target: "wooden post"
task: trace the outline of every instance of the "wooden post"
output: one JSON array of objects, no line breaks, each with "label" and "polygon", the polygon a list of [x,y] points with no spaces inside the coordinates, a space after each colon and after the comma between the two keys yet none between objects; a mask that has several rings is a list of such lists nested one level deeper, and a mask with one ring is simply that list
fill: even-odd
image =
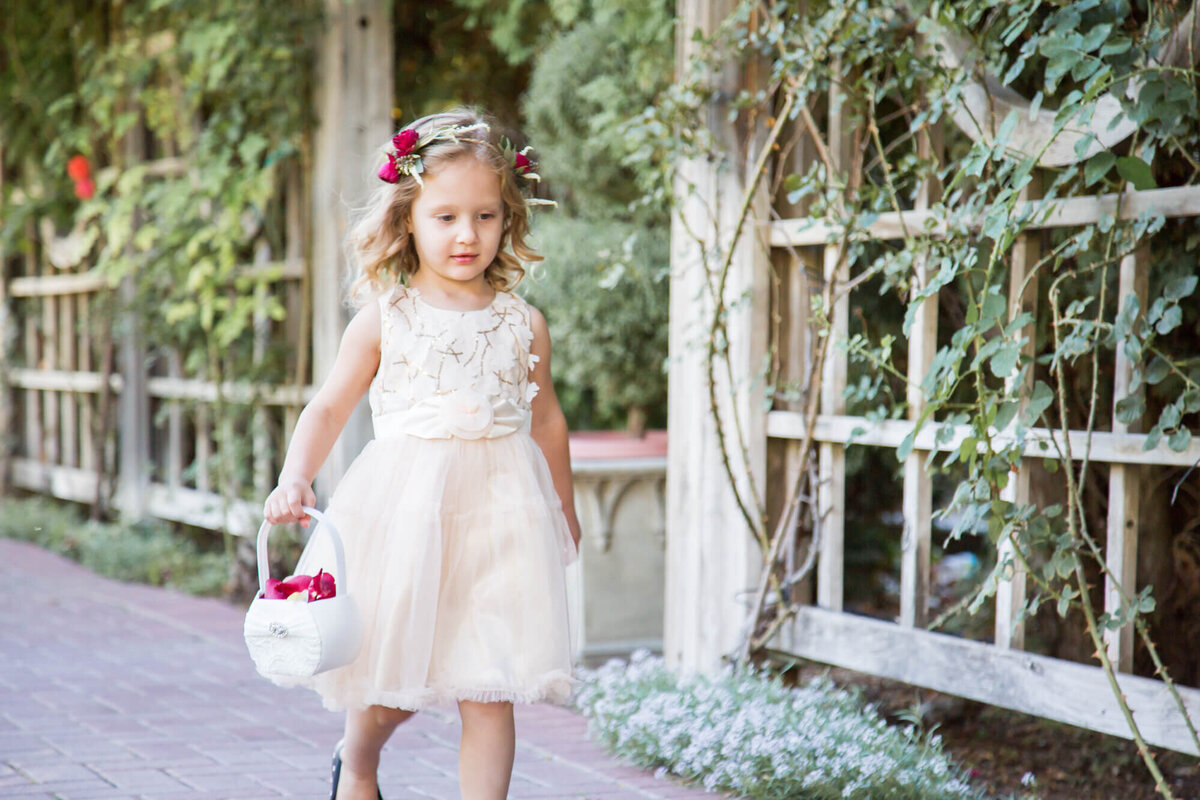
[{"label": "wooden post", "polygon": [[[97,464],[102,462],[103,455],[96,452],[93,427],[95,410],[97,406],[99,395],[107,390],[102,388],[98,394],[85,394],[81,400],[80,421],[79,425],[81,433],[80,466],[85,471],[94,471]],[[79,358],[78,362],[80,371],[86,373],[93,369],[93,341],[91,331],[91,312],[92,292],[87,292],[79,294],[79,319],[80,333]]]},{"label": "wooden post", "polygon": [[[713,303],[710,271],[719,265],[708,264],[689,230],[706,239],[706,251],[719,250],[717,239],[728,243],[744,191],[736,134],[727,120],[728,106],[715,104],[709,108],[709,125],[737,168],[696,160],[680,163],[675,191],[681,207],[672,224],[670,307],[670,355],[668,424],[672,433],[668,458],[664,652],[668,663],[689,670],[712,670],[743,638],[749,594],[759,575],[761,556],[737,506],[723,466],[710,407],[705,355]],[[734,414],[741,420],[751,472],[760,490],[764,486],[765,450],[765,415],[762,404],[762,382],[753,380],[764,359],[766,343],[769,263],[765,240],[766,186],[762,186],[745,226],[724,297],[728,310],[729,355],[733,370],[733,386],[723,379],[723,367],[718,363],[716,379],[730,459],[745,491],[743,459],[734,431]],[[713,33],[732,8],[731,0],[681,0],[678,7],[677,74],[681,73],[695,47],[692,32]],[[736,74],[720,75],[727,98],[737,95]]]},{"label": "wooden post", "polygon": [[[817,566],[817,605],[840,612],[844,602],[845,455],[845,446],[835,443],[821,443],[819,447],[819,473],[818,508],[820,535],[819,559]],[[827,311],[831,326],[827,334],[831,339],[826,355],[820,389],[822,415],[840,415],[845,413],[846,406],[843,393],[846,386],[848,367],[847,353],[836,346],[836,342],[847,340],[849,324],[849,295],[844,292]],[[839,100],[836,85],[829,89],[828,142],[829,154],[835,170],[840,172],[847,167],[851,147],[847,113]],[[838,266],[841,259],[840,247],[828,244],[824,249],[823,264],[824,280],[843,285],[849,280],[848,264]]]},{"label": "wooden post", "polygon": [[[286,330],[290,341],[294,341],[296,354],[292,382],[297,388],[309,385],[309,370],[312,345],[311,336],[311,257],[304,211],[308,206],[299,167],[294,166],[288,170],[285,182],[285,260],[303,263],[299,280],[286,286],[287,309]],[[301,408],[292,404],[283,408],[282,425],[277,453],[282,453],[295,427]],[[275,464],[282,466],[282,456],[275,458]]]},{"label": "wooden post", "polygon": [[[0,438],[0,496],[8,496],[11,486],[11,463],[16,444],[16,433],[13,428],[13,392],[9,383],[9,370],[12,364],[11,348],[15,337],[13,314],[9,304],[9,270],[8,257],[4,248],[0,245]],[[0,197],[4,194],[5,186],[3,141],[0,141]]]},{"label": "wooden post", "polygon": [[[903,532],[901,550],[900,624],[906,627],[924,626],[928,613],[932,518],[932,478],[923,465],[930,455],[929,451],[913,450],[904,461],[903,504]],[[936,355],[938,322],[938,297],[936,293],[922,302],[915,314],[909,334],[906,396],[909,419],[915,422],[925,410],[926,400],[920,386]],[[931,158],[937,149],[940,161],[940,136],[936,130],[933,137],[923,130],[917,137],[918,157],[924,160]],[[915,210],[924,211],[929,208],[938,190],[932,178],[922,186],[916,199]],[[915,274],[914,289],[924,288],[929,282],[928,264],[922,257],[914,263]]]},{"label": "wooden post", "polygon": [[[341,247],[350,224],[350,209],[364,201],[369,190],[379,185],[375,174],[383,154],[383,147],[392,133],[393,71],[391,4],[382,0],[325,0],[328,26],[321,40],[316,99],[318,123],[315,139],[313,206],[313,256],[307,268],[312,270],[314,383],[319,383],[330,373],[349,314],[343,300],[347,264]],[[370,418],[364,401],[351,417],[320,472],[320,494],[327,495],[371,435]]]},{"label": "wooden post", "polygon": [[[1041,255],[1041,235],[1037,232],[1027,232],[1019,235],[1013,247],[1010,268],[1008,320],[1023,312],[1034,315],[1034,321],[1022,327],[1017,335],[1025,339],[1021,349],[1021,361],[1031,360],[1036,353],[1035,349],[1038,284],[1036,275],[1030,276]],[[1015,558],[1011,540],[1005,539],[998,544],[998,559],[1013,559],[1013,571],[1010,580],[1002,580],[997,584],[994,638],[996,646],[1002,649],[1024,649],[1025,624],[1020,615],[1026,599],[1026,572]],[[1028,504],[1030,500],[1029,470],[1022,465],[1000,494],[1003,499],[1018,505]],[[1024,412],[1033,386],[1033,367],[1029,366],[1020,389],[1018,416]],[[1032,182],[1021,192],[1021,201],[1031,201],[1041,196],[1040,176],[1035,171]],[[1016,378],[1014,374],[1006,379],[1011,389]]]},{"label": "wooden post", "polygon": [[[60,297],[60,322],[59,329],[61,340],[60,353],[61,369],[71,372],[77,371],[77,331],[75,317],[75,307],[78,300],[78,294],[66,294]],[[78,404],[74,392],[64,392],[61,401],[60,413],[61,417],[60,427],[62,464],[72,468],[78,465]]]},{"label": "wooden post", "polygon": [[[268,410],[260,397],[255,404],[251,434],[252,440],[252,483],[256,496],[264,500],[274,486],[276,477],[273,473],[272,443]],[[271,331],[271,321],[265,310],[268,300],[269,291],[266,279],[259,279],[254,286],[255,308],[253,319],[252,357],[256,366],[260,366],[265,358]],[[262,264],[271,260],[270,247],[263,241],[256,250],[255,263]]]},{"label": "wooden post", "polygon": [[[45,455],[42,420],[42,395],[38,389],[26,389],[25,394],[25,441],[24,456],[43,462],[47,459]],[[41,368],[40,332],[38,328],[37,319],[32,307],[36,300],[29,300],[24,315],[24,353],[26,366],[30,368]],[[40,274],[37,258],[32,248],[25,250],[23,261],[24,273],[27,277]],[[28,220],[26,226],[26,236],[31,242],[35,236],[33,220]]]},{"label": "wooden post", "polygon": [[[166,482],[170,491],[175,492],[182,487],[183,461],[183,432],[182,401],[170,398],[164,401],[167,405],[167,419],[165,465]],[[181,380],[183,376],[182,362],[178,350],[172,348],[166,353],[167,375],[173,380]]]},{"label": "wooden post", "polygon": [[[812,361],[809,311],[812,288],[808,275],[819,272],[820,251],[815,247],[796,249],[777,249],[772,255],[772,266],[775,285],[772,313],[774,325],[779,326],[773,342],[777,352],[778,384],[788,390],[772,398],[771,409],[803,412],[805,405],[801,392],[807,385],[807,377]],[[801,442],[795,438],[768,439],[768,502],[770,530],[774,530],[779,523],[789,493],[810,467],[813,450],[802,457]],[[815,149],[800,123],[796,122],[780,137],[781,141],[794,140],[791,146],[783,146],[784,158],[775,179],[776,186],[781,186],[780,176],[793,173],[805,174],[816,158]],[[812,539],[802,515],[797,515],[789,541],[784,546],[784,567],[787,575],[793,575],[806,555]],[[812,198],[800,198],[796,204],[789,201],[789,192],[781,188],[774,199],[775,212],[786,219],[808,216]],[[792,586],[787,598],[792,602],[813,603],[815,580],[810,574]]]},{"label": "wooden post", "polygon": [[[1107,536],[1105,555],[1108,568],[1117,581],[1105,576],[1105,612],[1115,614],[1121,610],[1122,594],[1127,598],[1136,596],[1137,558],[1139,534],[1140,484],[1140,468],[1134,465],[1112,464],[1110,468],[1108,501]],[[1135,252],[1124,257],[1120,266],[1118,312],[1124,307],[1126,297],[1136,296],[1144,313],[1148,291],[1149,247],[1143,244]],[[1117,434],[1138,431],[1138,425],[1126,425],[1118,420],[1115,413],[1115,403],[1129,394],[1132,366],[1125,354],[1123,340],[1117,343],[1114,375],[1112,431]],[[1121,672],[1132,672],[1133,662],[1134,628],[1132,623],[1117,630],[1106,629],[1104,633],[1109,657]]]},{"label": "wooden post", "polygon": [[[126,517],[137,520],[145,517],[149,491],[149,466],[151,462],[150,429],[151,420],[147,382],[146,347],[139,330],[138,313],[135,301],[136,291],[132,276],[125,276],[118,286],[119,309],[127,319],[118,340],[116,355],[122,386],[118,399],[117,437],[118,449],[116,506]],[[139,122],[123,139],[118,165],[127,168],[144,160],[146,152],[145,136]],[[135,227],[142,221],[134,218]]]},{"label": "wooden post", "polygon": [[[150,439],[149,434],[150,415],[147,385],[148,374],[145,363],[145,345],[133,322],[119,338],[117,356],[122,385],[118,400],[118,486],[116,504],[123,514],[134,520],[145,517],[149,488]],[[135,313],[133,299],[135,291],[131,278],[124,278],[119,285],[119,297],[124,314],[131,315]]]}]

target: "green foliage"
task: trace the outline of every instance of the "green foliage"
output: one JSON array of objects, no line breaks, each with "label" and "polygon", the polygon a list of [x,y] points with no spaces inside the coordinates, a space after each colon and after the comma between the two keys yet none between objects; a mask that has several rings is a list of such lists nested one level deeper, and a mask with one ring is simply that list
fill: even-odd
[{"label": "green foliage", "polygon": [[[177,0],[140,0],[122,3],[15,4],[0,22],[5,47],[0,75],[0,134],[8,179],[0,205],[0,246],[12,252],[46,245],[29,236],[30,222],[50,217],[60,230],[72,227],[86,246],[82,264],[124,290],[101,297],[103,307],[92,306],[92,324],[109,336],[135,328],[152,347],[151,358],[173,351],[181,357],[184,377],[219,382],[227,379],[280,381],[292,354],[255,347],[255,319],[282,319],[284,308],[268,286],[279,270],[247,268],[269,250],[278,258],[285,252],[285,210],[279,188],[287,176],[303,173],[312,118],[313,61],[321,21],[318,2],[246,3],[224,0],[198,5]],[[236,462],[247,441],[233,433],[249,413],[220,399],[214,406],[219,468]],[[78,198],[65,170],[68,160],[79,155],[87,157],[96,180],[92,199]],[[226,494],[237,492],[231,466],[213,480]]]},{"label": "green foliage", "polygon": [[229,565],[224,553],[203,550],[189,539],[180,536],[164,523],[121,524],[85,520],[76,508],[41,498],[5,501],[0,516],[0,537],[30,542],[74,560],[101,575],[118,580],[167,586],[193,594],[213,596],[221,594],[228,578]]},{"label": "green foliage", "polygon": [[640,181],[635,153],[637,143],[622,130],[629,120],[642,112],[666,86],[672,70],[673,17],[670,4],[662,2],[646,4],[623,0],[604,0],[590,4],[590,14],[577,18],[570,27],[555,35],[537,56],[523,107],[527,131],[543,157],[543,174],[567,217],[634,219],[649,227],[666,227],[666,198],[656,197],[650,207],[641,207]]},{"label": "green foliage", "polygon": [[[970,608],[975,612],[1014,569],[1024,568],[1030,579],[1029,615],[1042,604],[1084,614],[1092,651],[1105,658],[1099,631],[1126,623],[1155,608],[1149,587],[1123,586],[1124,604],[1111,614],[1096,614],[1088,588],[1106,565],[1085,498],[1089,485],[1079,441],[1052,440],[1046,430],[1104,430],[1115,401],[1119,422],[1147,427],[1146,448],[1188,448],[1200,413],[1200,322],[1194,301],[1200,233],[1195,220],[1147,213],[1129,220],[1103,213],[1096,222],[1030,236],[1044,245],[1029,266],[1040,314],[1022,312],[1008,267],[1024,233],[1071,197],[1200,184],[1200,77],[1194,67],[1155,61],[1167,32],[1183,14],[1177,4],[1131,4],[1123,0],[977,0],[895,3],[830,0],[805,4],[742,2],[711,37],[697,36],[685,78],[663,93],[636,125],[659,164],[703,159],[739,174],[752,189],[760,175],[742,172],[765,147],[790,147],[792,135],[812,146],[796,174],[767,176],[809,217],[841,232],[828,236],[855,286],[877,285],[885,303],[902,298],[907,313],[899,330],[867,324],[845,343],[852,357],[848,399],[875,419],[907,417],[905,349],[893,347],[893,337],[908,335],[924,302],[937,298],[955,312],[951,325],[942,324],[931,369],[914,377],[924,401],[916,429],[938,424],[935,443],[947,446],[963,430],[962,443],[924,457],[926,468],[962,477],[943,514],[953,538],[986,533],[992,544],[1012,543],[1011,554],[996,558]],[[966,38],[1001,85],[1030,94],[1032,107],[1052,109],[1054,136],[1089,129],[1098,100],[1110,94],[1137,127],[1131,137],[1083,160],[1096,136],[1086,136],[1075,148],[1081,163],[1053,168],[1037,166],[1042,152],[1023,153],[1013,145],[1023,115],[1011,112],[994,134],[964,136],[949,119],[977,72],[944,65],[922,41],[937,27]],[[1058,469],[1062,504],[1013,502],[1004,494],[1030,443]],[[882,213],[913,209],[923,186],[939,186],[925,231],[907,229],[894,242],[874,242],[862,231]],[[730,226],[714,211],[685,220],[714,285],[719,285],[734,247],[711,234]],[[824,157],[834,142],[798,118],[800,108],[821,111],[833,87],[849,145],[843,164]],[[1143,251],[1151,289],[1145,307],[1118,293],[1119,263]],[[811,319],[827,329],[812,347],[817,365],[829,338],[828,317],[837,288],[809,273],[817,288]],[[747,135],[749,153],[713,141],[709,127],[713,115],[724,115]],[[1109,397],[1117,347],[1135,371],[1128,397]],[[730,98],[728,76],[742,68],[764,76],[762,84]],[[727,358],[719,308],[708,349],[714,363]],[[788,617],[780,608],[766,608],[746,627]],[[787,136],[765,133],[786,112],[794,119]],[[768,387],[781,387],[769,358],[758,378]],[[803,473],[795,491],[811,499],[819,491]],[[902,461],[913,453],[916,430],[895,452]],[[784,386],[777,399],[794,401],[795,386]],[[1143,748],[1148,768],[1163,787],[1152,756]],[[944,153],[921,143],[944,138]],[[819,371],[802,388],[818,391]],[[765,513],[745,515],[751,529]],[[761,530],[752,531],[768,553]]]},{"label": "green foliage", "polygon": [[564,219],[551,212],[538,215],[535,224],[536,243],[546,259],[521,286],[522,294],[545,314],[554,344],[553,371],[565,413],[576,428],[623,427],[631,407],[650,413],[652,426],[666,424],[662,414],[666,399],[664,370],[667,341],[666,290],[668,253],[664,238],[635,224],[590,218]]},{"label": "green foliage", "polygon": [[671,74],[672,16],[670,3],[640,4],[627,0],[598,0],[588,3],[553,3],[555,24],[561,27],[540,46],[523,105],[527,134],[539,152],[545,183],[560,209],[537,218],[535,231],[547,263],[526,294],[547,315],[556,349],[555,373],[562,384],[560,392],[572,427],[618,426],[629,412],[648,413],[652,425],[665,424],[669,218],[664,194],[644,202],[640,189],[650,172],[634,154],[637,142],[624,134],[623,126],[646,107],[665,86]]},{"label": "green foliage", "polygon": [[[397,128],[417,118],[461,105],[475,105],[486,109],[503,122],[512,124],[519,118],[519,98],[528,82],[533,51],[523,46],[518,54],[497,44],[497,37],[504,45],[506,33],[503,28],[494,27],[507,10],[503,4],[449,3],[393,3],[394,52],[396,99],[394,119]],[[532,12],[539,3],[519,1]],[[525,31],[526,36],[533,34],[541,23],[535,22],[535,28]],[[540,12],[533,15],[538,20],[547,15]],[[513,18],[519,20],[523,13],[515,13]]]},{"label": "green foliage", "polygon": [[710,791],[723,791],[758,800],[904,797],[910,800],[942,798],[982,798],[944,753],[938,737],[921,735],[915,727],[893,728],[855,696],[820,680],[799,688],[789,688],[762,671],[728,669],[716,677],[676,675],[659,659],[641,650],[626,664],[615,660],[600,669],[585,672],[573,702],[589,720],[589,730],[613,752],[640,765],[700,782]]},{"label": "green foliage", "polygon": [[[24,219],[45,214],[70,215],[86,230],[96,271],[116,282],[127,276],[135,277],[136,303],[151,340],[183,350],[189,372],[212,373],[215,351],[227,358],[245,348],[256,309],[280,317],[280,305],[252,292],[253,281],[236,269],[252,259],[254,245],[266,241],[283,251],[279,208],[272,205],[281,166],[297,159],[311,124],[311,64],[319,16],[306,4],[214,3],[146,2],[92,7],[75,17],[70,8],[43,9],[40,4],[22,3],[5,22],[5,35],[13,45],[0,90],[0,113],[7,165],[22,169],[21,190],[5,196],[6,243],[21,239]],[[97,197],[79,204],[64,174],[66,161],[77,152],[89,156],[96,172]],[[144,124],[161,156],[178,153],[180,168],[161,175],[125,152]]]}]

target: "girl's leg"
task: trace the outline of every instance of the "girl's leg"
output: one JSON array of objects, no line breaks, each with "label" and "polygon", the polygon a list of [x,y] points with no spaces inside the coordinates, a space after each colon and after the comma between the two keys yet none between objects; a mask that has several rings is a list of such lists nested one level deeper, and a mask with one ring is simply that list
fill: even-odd
[{"label": "girl's leg", "polygon": [[397,726],[412,716],[415,712],[406,710],[377,706],[371,706],[363,710],[347,711],[342,759],[343,765],[338,785],[337,800],[376,800],[378,791],[377,776],[381,749]]},{"label": "girl's leg", "polygon": [[463,700],[458,702],[462,724],[459,755],[459,770],[460,792],[462,800],[505,800],[510,782],[515,751],[515,733],[512,703],[505,702],[483,703]]}]

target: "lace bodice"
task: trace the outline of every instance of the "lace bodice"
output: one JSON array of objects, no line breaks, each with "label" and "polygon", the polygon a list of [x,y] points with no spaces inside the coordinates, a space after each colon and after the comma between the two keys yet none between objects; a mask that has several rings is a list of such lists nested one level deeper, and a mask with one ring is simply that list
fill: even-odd
[{"label": "lace bodice", "polygon": [[538,356],[531,354],[532,333],[528,303],[511,293],[497,292],[491,305],[479,310],[457,311],[432,306],[421,298],[418,289],[400,286],[379,299],[382,319],[379,368],[368,393],[377,437],[406,434],[430,438],[489,438],[528,428],[531,403],[539,388],[529,377]]}]

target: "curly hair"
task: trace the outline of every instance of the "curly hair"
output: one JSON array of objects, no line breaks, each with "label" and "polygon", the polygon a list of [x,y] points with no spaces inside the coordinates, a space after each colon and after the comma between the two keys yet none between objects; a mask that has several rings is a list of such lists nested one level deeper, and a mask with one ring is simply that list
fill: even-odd
[{"label": "curly hair", "polygon": [[[469,108],[461,108],[420,118],[409,127],[421,135],[447,127],[487,125],[467,140],[433,142],[422,149],[421,157],[427,171],[435,173],[440,166],[459,158],[473,157],[496,172],[499,177],[504,208],[504,224],[497,255],[483,273],[489,284],[498,291],[511,291],[524,277],[526,264],[544,260],[526,243],[529,232],[529,212],[516,175],[502,152],[498,127],[491,117]],[[376,190],[350,230],[348,241],[349,257],[356,275],[349,292],[352,302],[361,303],[408,281],[420,266],[410,227],[412,206],[421,193],[421,186],[413,176],[403,175],[396,184],[385,183]]]}]

